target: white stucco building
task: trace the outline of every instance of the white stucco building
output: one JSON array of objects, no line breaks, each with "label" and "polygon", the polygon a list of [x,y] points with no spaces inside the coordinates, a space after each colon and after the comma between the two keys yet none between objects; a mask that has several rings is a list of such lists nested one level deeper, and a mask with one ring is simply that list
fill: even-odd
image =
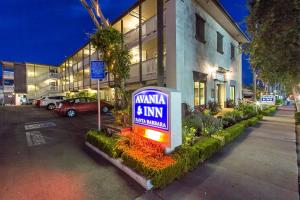
[{"label": "white stucco building", "polygon": [[206,104],[210,101],[215,101],[223,105],[227,99],[237,100],[242,98],[242,54],[239,46],[249,40],[247,38],[224,9],[217,0],[171,0],[166,3],[166,49],[167,53],[166,70],[166,80],[167,86],[178,89],[182,94],[182,101],[188,104],[197,106]]},{"label": "white stucco building", "polygon": [[[248,42],[247,38],[217,0],[166,0],[164,5],[163,22],[163,46],[160,57],[164,67],[164,82],[167,87],[174,88],[180,91],[182,95],[182,102],[192,106],[204,106],[210,101],[215,101],[224,106],[226,99],[238,100],[242,98],[242,56],[240,48],[241,44]],[[129,49],[132,56],[130,71],[130,76],[126,81],[126,87],[129,92],[144,86],[157,85],[158,42],[160,39],[158,35],[157,3],[162,0],[141,0],[136,3],[113,22],[112,26],[124,35],[124,45]],[[29,96],[36,97],[58,93],[77,92],[84,90],[93,90],[97,88],[97,80],[90,80],[90,60],[97,59],[96,50],[89,41],[67,58],[57,68],[31,64],[27,64],[27,91]],[[114,102],[113,76],[108,72],[106,79],[101,82],[101,98]]]},{"label": "white stucco building", "polygon": [[[242,98],[242,66],[240,45],[248,41],[248,39],[220,4],[217,0],[169,0],[165,1],[164,18],[164,56],[163,61],[165,68],[165,86],[179,90],[182,94],[182,101],[192,106],[206,105],[210,101],[215,101],[224,106],[226,99],[236,100]],[[156,85],[157,79],[157,42],[158,38],[157,33],[157,0],[143,0],[139,1],[112,23],[112,26],[124,34],[124,44],[129,48],[132,55],[132,64],[130,68],[130,77],[126,82],[126,87],[130,92],[141,87],[141,86]],[[96,89],[96,81],[89,79],[89,66],[90,60],[96,58],[95,50],[89,42],[72,55],[66,58],[60,65],[61,77],[59,87],[65,92],[74,92],[87,89]],[[113,77],[109,76],[101,82],[102,93],[102,98],[113,101],[113,94],[114,90],[110,87],[113,83]]]}]

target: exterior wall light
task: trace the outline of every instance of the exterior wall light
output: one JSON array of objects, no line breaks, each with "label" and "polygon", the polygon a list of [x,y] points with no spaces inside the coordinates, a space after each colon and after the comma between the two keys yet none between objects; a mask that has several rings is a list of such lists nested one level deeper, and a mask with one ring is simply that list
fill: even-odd
[{"label": "exterior wall light", "polygon": [[209,67],[209,72],[211,75],[211,79],[215,79],[216,77],[216,75],[217,67]]},{"label": "exterior wall light", "polygon": [[231,71],[227,71],[229,72],[226,72],[226,80],[229,81],[230,81],[231,77]]}]

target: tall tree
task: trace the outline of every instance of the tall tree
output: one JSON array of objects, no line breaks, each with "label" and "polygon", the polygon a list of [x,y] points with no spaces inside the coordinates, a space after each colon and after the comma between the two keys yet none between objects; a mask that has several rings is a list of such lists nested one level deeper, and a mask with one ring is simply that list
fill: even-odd
[{"label": "tall tree", "polygon": [[164,85],[164,65],[163,60],[164,54],[163,56],[164,50],[164,8],[164,0],[157,0],[157,49],[158,53],[157,62],[157,85],[163,87]]},{"label": "tall tree", "polygon": [[268,82],[272,83],[281,81],[295,88],[299,82],[300,70],[300,22],[300,0],[248,0],[250,10],[250,14],[247,19],[248,31],[252,38],[252,41],[247,50],[249,52],[251,65],[256,67],[266,83]]},{"label": "tall tree", "polygon": [[90,0],[90,4],[87,3],[86,0],[81,0],[81,2],[88,12],[97,28],[97,32],[91,36],[91,44],[96,48],[99,60],[100,58],[105,62],[108,72],[112,74],[114,78],[115,98],[115,106],[116,110],[125,108],[127,105],[127,101],[128,101],[125,89],[125,79],[129,77],[131,56],[130,55],[128,49],[124,48],[123,41],[123,34],[118,31],[111,26],[109,22],[104,16],[99,5],[98,0]]}]

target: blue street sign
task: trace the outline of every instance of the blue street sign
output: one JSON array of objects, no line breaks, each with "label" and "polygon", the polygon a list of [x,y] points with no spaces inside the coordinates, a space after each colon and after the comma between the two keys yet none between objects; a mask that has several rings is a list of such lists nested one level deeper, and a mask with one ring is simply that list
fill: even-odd
[{"label": "blue street sign", "polygon": [[134,109],[133,116],[134,124],[151,127],[163,130],[169,130],[169,121],[168,117],[169,113],[168,108],[168,94],[162,92],[154,89],[146,89],[144,90],[139,92],[135,94],[134,94],[133,98],[134,104]]},{"label": "blue street sign", "polygon": [[90,65],[91,73],[90,72],[91,79],[101,80],[105,78],[105,65],[104,61],[96,60],[92,61],[91,61]]}]

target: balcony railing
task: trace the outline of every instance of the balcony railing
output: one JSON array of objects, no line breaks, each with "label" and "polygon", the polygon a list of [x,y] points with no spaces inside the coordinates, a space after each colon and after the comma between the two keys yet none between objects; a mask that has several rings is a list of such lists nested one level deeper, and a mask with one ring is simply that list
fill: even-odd
[{"label": "balcony railing", "polygon": [[[143,39],[151,35],[156,33],[157,31],[157,16],[152,16],[154,17],[150,18],[142,24],[142,39]],[[138,27],[124,34],[124,40],[125,44],[131,46],[128,44],[134,44],[138,43],[139,37],[139,29]],[[166,19],[164,16],[164,25],[166,24],[165,19]]]},{"label": "balcony railing", "polygon": [[58,79],[60,78],[60,74],[58,73],[53,73],[47,72],[45,73],[44,73],[36,77],[28,77],[27,82],[30,84],[37,84],[41,83],[46,80],[51,79]]},{"label": "balcony railing", "polygon": [[[157,79],[157,58],[153,58],[142,62],[142,80],[145,81],[153,80]],[[139,68],[139,63],[131,65],[130,70],[130,75],[129,79],[126,80],[127,83],[131,83],[138,82],[140,81]],[[164,58],[164,67],[166,62],[165,57]]]}]

